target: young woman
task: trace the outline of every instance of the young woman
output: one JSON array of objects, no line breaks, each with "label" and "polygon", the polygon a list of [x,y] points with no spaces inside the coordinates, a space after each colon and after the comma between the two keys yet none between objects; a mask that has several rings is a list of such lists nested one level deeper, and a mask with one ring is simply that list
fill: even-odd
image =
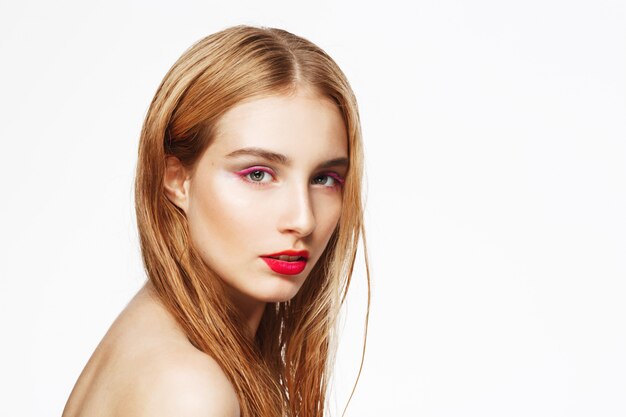
[{"label": "young woman", "polygon": [[338,314],[350,282],[359,239],[364,241],[361,184],[363,159],[357,102],[344,74],[327,54],[309,41],[279,29],[236,26],[204,38],[181,56],[164,78],[150,106],[141,135],[136,176],[136,212],[143,258],[148,281],[114,322],[83,371],[68,400],[63,416],[180,416],[323,416],[333,362]]}]

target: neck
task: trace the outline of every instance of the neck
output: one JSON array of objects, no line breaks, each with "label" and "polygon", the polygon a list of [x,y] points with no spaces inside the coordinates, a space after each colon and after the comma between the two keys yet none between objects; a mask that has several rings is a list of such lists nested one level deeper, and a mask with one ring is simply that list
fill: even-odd
[{"label": "neck", "polygon": [[240,293],[231,287],[225,286],[230,299],[237,310],[240,314],[246,326],[247,333],[250,338],[254,339],[264,312],[266,304],[265,302],[253,299]]},{"label": "neck", "polygon": [[250,338],[254,339],[264,312],[266,303],[260,303],[245,311],[241,311],[245,321],[248,332]]}]

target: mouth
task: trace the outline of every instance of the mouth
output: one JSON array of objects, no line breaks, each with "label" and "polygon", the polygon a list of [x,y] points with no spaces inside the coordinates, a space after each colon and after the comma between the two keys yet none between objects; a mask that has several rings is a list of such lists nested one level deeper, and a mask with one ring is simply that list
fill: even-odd
[{"label": "mouth", "polygon": [[290,250],[268,255],[262,255],[261,257],[272,271],[282,275],[296,275],[301,273],[305,269],[309,255],[307,251],[292,251]]}]

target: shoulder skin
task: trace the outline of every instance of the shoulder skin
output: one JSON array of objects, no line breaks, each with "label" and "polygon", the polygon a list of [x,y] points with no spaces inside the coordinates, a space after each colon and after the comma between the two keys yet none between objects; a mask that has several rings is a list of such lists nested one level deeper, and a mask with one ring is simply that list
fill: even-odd
[{"label": "shoulder skin", "polygon": [[129,390],[129,394],[117,408],[115,415],[121,417],[240,417],[240,412],[238,400],[233,386],[216,362],[211,358],[203,354],[189,355],[174,354],[165,358],[143,373]]}]

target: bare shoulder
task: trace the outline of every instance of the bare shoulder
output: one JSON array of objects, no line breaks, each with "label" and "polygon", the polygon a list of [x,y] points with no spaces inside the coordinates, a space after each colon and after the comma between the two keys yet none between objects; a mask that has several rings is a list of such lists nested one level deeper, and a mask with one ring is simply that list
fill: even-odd
[{"label": "bare shoulder", "polygon": [[63,413],[63,417],[85,417],[110,416],[119,417],[168,416],[193,417],[197,416],[236,417],[240,415],[238,400],[234,388],[225,374],[215,360],[192,345],[176,321],[152,294],[149,286],[144,286],[137,294],[115,321],[88,362],[70,395]]},{"label": "bare shoulder", "polygon": [[171,351],[154,358],[149,368],[143,366],[141,374],[129,389],[128,395],[122,403],[115,414],[121,417],[126,416],[140,417],[144,416],[159,417],[171,416],[190,417],[200,416],[207,417],[239,417],[240,413],[238,401],[234,388],[218,364],[211,358],[201,352],[195,352]]},{"label": "bare shoulder", "polygon": [[166,417],[174,416],[187,417],[203,416],[210,417],[239,417],[240,413],[238,399],[234,388],[221,368],[213,358],[193,346],[174,320],[146,287],[132,304],[118,327],[120,336],[116,338],[117,348],[115,378],[117,386],[112,415],[122,417]]}]

